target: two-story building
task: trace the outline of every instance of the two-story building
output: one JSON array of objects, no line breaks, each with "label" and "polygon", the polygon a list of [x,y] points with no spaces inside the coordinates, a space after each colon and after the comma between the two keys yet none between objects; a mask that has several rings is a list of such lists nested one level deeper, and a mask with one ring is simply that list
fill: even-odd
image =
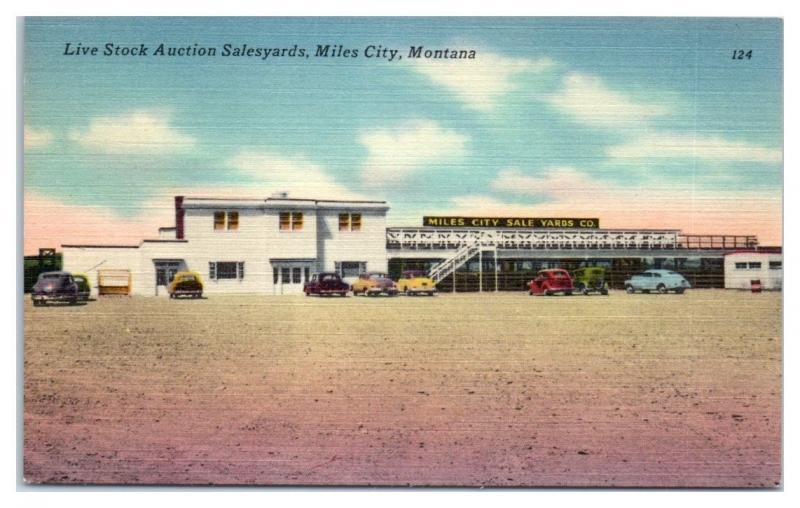
[{"label": "two-story building", "polygon": [[95,281],[99,270],[110,269],[129,270],[132,282],[132,294],[143,295],[165,294],[167,285],[177,271],[190,270],[203,274],[206,293],[247,293],[286,294],[299,293],[312,273],[320,271],[336,271],[345,277],[353,277],[364,270],[385,271],[387,267],[385,232],[388,207],[385,201],[360,201],[297,199],[279,194],[265,199],[250,199],[175,197],[175,226],[160,228],[158,238],[144,240],[137,245],[63,245],[63,266],[66,271],[86,273]]}]

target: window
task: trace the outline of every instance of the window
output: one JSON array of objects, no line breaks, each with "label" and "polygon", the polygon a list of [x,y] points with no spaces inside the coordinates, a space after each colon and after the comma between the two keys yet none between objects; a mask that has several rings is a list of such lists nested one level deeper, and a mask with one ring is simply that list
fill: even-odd
[{"label": "window", "polygon": [[335,268],[336,272],[342,277],[356,277],[360,274],[366,272],[366,262],[360,262],[345,261],[341,262],[335,262]]},{"label": "window", "polygon": [[339,231],[361,231],[361,213],[339,213]]},{"label": "window", "polygon": [[739,270],[740,269],[747,269],[747,263],[743,262],[739,262],[735,263],[735,269]]},{"label": "window", "polygon": [[229,230],[238,230],[239,222],[239,211],[214,211],[214,230],[218,231]]},{"label": "window", "polygon": [[279,217],[279,230],[284,231],[290,231],[288,230],[298,231],[303,229],[303,212],[280,212]]},{"label": "window", "polygon": [[244,262],[209,262],[209,280],[232,279],[236,279],[240,280],[244,278]]},{"label": "window", "polygon": [[769,264],[769,268],[777,270],[778,269],[782,269],[782,261],[770,261]]},{"label": "window", "polygon": [[274,267],[273,270],[273,284],[277,284],[278,282],[278,272],[279,272],[277,267]]},{"label": "window", "polygon": [[292,270],[292,283],[301,283],[302,281],[301,277],[302,275],[302,271],[300,267],[293,267]]},{"label": "window", "polygon": [[751,269],[761,269],[761,262],[751,262],[748,264],[748,268]]},{"label": "window", "polygon": [[299,212],[292,212],[291,217],[291,222],[292,230],[303,230],[303,213]]},{"label": "window", "polygon": [[225,226],[225,211],[215,211],[214,214],[214,230],[223,230]]},{"label": "window", "polygon": [[305,267],[304,270],[305,280],[308,281],[309,281],[310,269],[309,267]]},{"label": "window", "polygon": [[228,219],[227,230],[238,230],[239,220],[239,213],[236,211],[228,212]]},{"label": "window", "polygon": [[288,267],[282,267],[281,270],[281,283],[286,284],[290,283],[290,268]]}]

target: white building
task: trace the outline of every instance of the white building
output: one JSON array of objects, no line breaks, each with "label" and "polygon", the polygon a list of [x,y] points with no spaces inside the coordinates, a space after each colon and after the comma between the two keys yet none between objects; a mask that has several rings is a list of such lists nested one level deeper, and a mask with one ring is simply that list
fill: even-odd
[{"label": "white building", "polygon": [[389,206],[383,201],[347,201],[295,199],[282,195],[265,199],[196,198],[179,196],[175,197],[175,226],[160,228],[157,239],[145,239],[138,245],[113,246],[103,245],[63,245],[63,270],[87,273],[92,281],[97,281],[97,271],[105,269],[128,269],[132,277],[132,293],[139,295],[166,294],[166,285],[178,270],[198,271],[204,278],[206,292],[283,294],[300,293],[304,282],[316,271],[336,271],[346,277],[352,277],[363,271],[387,271],[386,234],[386,214]]},{"label": "white building", "polygon": [[725,289],[750,289],[752,280],[759,280],[763,289],[768,290],[782,288],[782,254],[774,252],[754,252],[733,252],[725,255],[724,266]]}]

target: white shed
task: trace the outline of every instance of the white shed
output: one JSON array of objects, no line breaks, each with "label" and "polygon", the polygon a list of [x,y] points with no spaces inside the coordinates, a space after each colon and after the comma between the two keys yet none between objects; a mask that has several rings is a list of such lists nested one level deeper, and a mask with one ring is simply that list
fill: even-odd
[{"label": "white shed", "polygon": [[750,289],[752,280],[759,280],[763,289],[768,290],[778,290],[782,289],[783,272],[782,267],[782,253],[778,252],[746,251],[727,253],[725,257],[724,268],[725,289]]}]

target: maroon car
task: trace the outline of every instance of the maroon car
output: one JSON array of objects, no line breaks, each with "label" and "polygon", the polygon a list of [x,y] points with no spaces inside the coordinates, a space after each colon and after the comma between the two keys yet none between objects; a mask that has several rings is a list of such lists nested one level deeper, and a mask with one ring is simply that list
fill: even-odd
[{"label": "maroon car", "polygon": [[79,290],[78,285],[73,278],[71,274],[67,272],[56,271],[54,272],[45,272],[40,274],[37,281],[33,287],[31,295],[34,306],[44,305],[48,302],[66,302],[72,304],[78,303],[79,295]]},{"label": "maroon car", "polygon": [[538,272],[535,278],[528,283],[529,295],[545,295],[549,296],[559,292],[565,295],[571,295],[573,290],[573,283],[568,271],[561,269],[546,269]]},{"label": "maroon car", "polygon": [[310,280],[304,284],[303,290],[306,296],[313,295],[325,296],[326,295],[338,295],[346,298],[350,285],[344,282],[338,274],[334,272],[322,272],[324,273],[313,274]]}]

